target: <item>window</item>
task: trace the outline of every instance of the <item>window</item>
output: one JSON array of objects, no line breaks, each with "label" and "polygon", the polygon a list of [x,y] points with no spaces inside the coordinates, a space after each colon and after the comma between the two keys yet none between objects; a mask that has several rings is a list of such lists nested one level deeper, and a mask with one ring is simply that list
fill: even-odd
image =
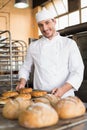
[{"label": "window", "polygon": [[79,18],[79,11],[75,11],[75,12],[69,14],[69,26],[75,25],[80,23]]},{"label": "window", "polygon": [[51,11],[51,12],[54,18],[55,16],[56,18],[57,14],[51,1],[50,3],[46,4],[45,7],[46,8],[50,11]]},{"label": "window", "polygon": [[68,12],[68,7],[67,0],[54,0],[53,3],[58,14],[59,15],[63,14],[67,12]]},{"label": "window", "polygon": [[87,13],[87,8],[85,8],[81,10],[81,18],[82,22],[81,20],[82,23],[87,22],[87,15],[86,11]]},{"label": "window", "polygon": [[86,7],[87,5],[87,0],[81,0],[81,8]]},{"label": "window", "polygon": [[68,26],[68,15],[63,15],[65,16],[59,17],[58,21],[59,19],[59,26],[58,30],[61,29],[62,29]]}]

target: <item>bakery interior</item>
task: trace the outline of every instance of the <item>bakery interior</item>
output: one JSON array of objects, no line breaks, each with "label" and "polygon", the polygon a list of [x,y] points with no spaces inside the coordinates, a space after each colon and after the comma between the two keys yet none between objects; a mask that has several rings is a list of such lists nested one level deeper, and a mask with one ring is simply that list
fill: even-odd
[{"label": "bakery interior", "polygon": [[[39,29],[35,20],[35,14],[39,11],[44,7],[45,7],[52,12],[54,17],[55,17],[57,22],[56,29],[60,34],[61,36],[65,36],[75,40],[76,41],[81,53],[85,67],[84,76],[83,82],[82,82],[81,86],[78,91],[75,91],[75,95],[82,101],[86,109],[87,107],[87,1],[85,0],[34,0],[0,0],[0,96],[3,92],[10,91],[14,91],[18,81],[18,71],[23,63],[26,55],[27,49],[29,45],[31,42],[40,38],[42,34],[41,34]],[[87,130],[87,113],[85,112],[84,116],[82,116],[65,120],[60,121],[55,125],[47,127],[35,128],[33,129],[38,130],[38,129],[45,130]],[[0,130],[8,130],[16,129],[20,130],[25,130],[28,128],[23,127],[18,124],[17,120],[12,120],[6,119],[1,115],[1,111],[2,111],[4,105],[0,104]],[[33,90],[33,74],[34,68],[32,65],[32,71],[30,75],[30,79],[27,81],[26,88],[31,87]],[[23,2],[28,5],[26,6],[28,7],[22,7],[22,4],[20,7],[16,7],[17,2]],[[31,127],[27,129],[31,130]]]}]

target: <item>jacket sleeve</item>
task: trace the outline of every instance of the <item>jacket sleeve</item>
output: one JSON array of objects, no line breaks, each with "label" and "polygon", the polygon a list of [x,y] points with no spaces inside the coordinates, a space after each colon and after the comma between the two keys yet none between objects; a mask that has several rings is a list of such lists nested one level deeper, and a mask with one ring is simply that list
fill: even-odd
[{"label": "jacket sleeve", "polygon": [[70,45],[71,44],[70,48],[69,63],[69,67],[68,65],[69,69],[69,74],[68,78],[66,82],[70,83],[76,91],[77,90],[78,90],[83,80],[84,72],[84,66],[82,58],[78,47],[75,41],[71,40],[71,41]]},{"label": "jacket sleeve", "polygon": [[33,59],[31,55],[30,49],[30,45],[27,50],[27,53],[23,64],[20,68],[19,73],[19,79],[22,78],[23,78],[27,81],[29,79],[29,75],[31,71],[31,67],[33,63]]}]

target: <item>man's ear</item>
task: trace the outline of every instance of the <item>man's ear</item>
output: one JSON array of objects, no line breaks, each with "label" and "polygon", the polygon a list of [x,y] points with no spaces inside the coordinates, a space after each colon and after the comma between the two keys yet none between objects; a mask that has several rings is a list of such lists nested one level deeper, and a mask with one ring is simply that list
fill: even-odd
[{"label": "man's ear", "polygon": [[56,25],[56,19],[52,19],[52,20]]}]

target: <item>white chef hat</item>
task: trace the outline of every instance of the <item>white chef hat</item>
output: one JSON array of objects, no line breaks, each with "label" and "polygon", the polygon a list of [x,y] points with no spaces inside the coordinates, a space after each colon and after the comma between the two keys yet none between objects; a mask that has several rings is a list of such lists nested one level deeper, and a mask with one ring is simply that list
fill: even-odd
[{"label": "white chef hat", "polygon": [[54,19],[54,17],[53,17],[51,12],[49,11],[44,7],[40,12],[36,13],[36,19],[37,23],[44,20],[50,19]]}]

